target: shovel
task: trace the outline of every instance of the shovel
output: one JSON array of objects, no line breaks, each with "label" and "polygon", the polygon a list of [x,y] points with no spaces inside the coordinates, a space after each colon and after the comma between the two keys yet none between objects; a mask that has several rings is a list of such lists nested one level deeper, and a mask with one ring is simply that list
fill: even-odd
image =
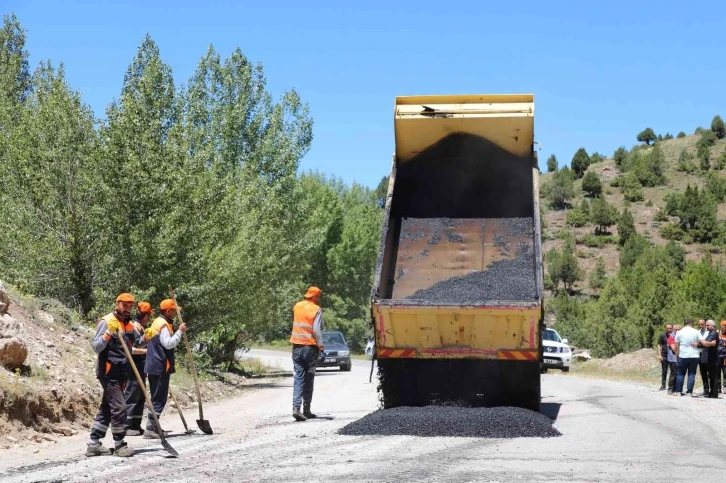
[{"label": "shovel", "polygon": [[175,397],[173,392],[170,386],[169,391],[169,395],[170,395],[179,414],[185,429],[185,433],[188,434],[194,434],[196,431],[192,429],[189,429],[186,422],[182,412],[181,407],[177,401]]},{"label": "shovel", "polygon": [[122,333],[119,326],[117,333],[119,340],[127,359],[137,379],[139,385],[144,395],[147,404],[154,421],[160,437],[162,445],[166,451],[174,457],[178,457],[179,455],[177,451],[167,442],[163,431],[155,411],[150,397],[130,353]]},{"label": "shovel", "polygon": [[[206,434],[213,434],[213,431],[208,420],[205,420],[203,416],[202,400],[195,367],[189,342],[185,331],[183,335],[185,343],[188,360],[191,368],[196,390],[199,412],[199,419],[196,421],[200,430]],[[180,324],[184,323],[177,303],[175,294],[171,285],[168,286],[170,295],[175,305]]]}]

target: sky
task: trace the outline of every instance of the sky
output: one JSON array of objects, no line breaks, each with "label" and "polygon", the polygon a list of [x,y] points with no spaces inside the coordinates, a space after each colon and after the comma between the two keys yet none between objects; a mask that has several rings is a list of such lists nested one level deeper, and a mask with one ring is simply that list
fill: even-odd
[{"label": "sky", "polygon": [[300,167],[374,187],[389,172],[394,149],[393,110],[395,96],[429,94],[532,93],[535,97],[535,138],[541,145],[539,157],[542,168],[549,154],[556,154],[560,165],[568,164],[579,147],[609,155],[620,145],[633,146],[637,133],[649,126],[661,134],[693,133],[697,126],[709,127],[714,114],[726,115],[726,1],[705,0],[697,3],[611,0],[607,2],[521,0],[517,2],[463,1],[401,1],[331,2],[180,0],[71,1],[0,0],[0,13],[14,12],[27,32],[32,67],[42,60],[64,63],[69,82],[101,118],[109,102],[119,96],[124,73],[146,33],[158,43],[163,60],[172,67],[176,84],[186,83],[211,43],[224,58],[238,46],[251,61],[263,63],[270,91],[276,96],[293,87],[309,105],[314,122],[314,140]]}]

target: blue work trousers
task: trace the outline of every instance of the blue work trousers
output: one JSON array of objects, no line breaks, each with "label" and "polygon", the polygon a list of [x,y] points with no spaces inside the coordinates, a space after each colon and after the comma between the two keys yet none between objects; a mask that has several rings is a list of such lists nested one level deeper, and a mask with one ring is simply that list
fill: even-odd
[{"label": "blue work trousers", "polygon": [[301,402],[306,410],[310,410],[313,393],[315,373],[320,350],[315,346],[309,345],[294,345],[292,355],[294,366],[293,410],[301,408]]}]

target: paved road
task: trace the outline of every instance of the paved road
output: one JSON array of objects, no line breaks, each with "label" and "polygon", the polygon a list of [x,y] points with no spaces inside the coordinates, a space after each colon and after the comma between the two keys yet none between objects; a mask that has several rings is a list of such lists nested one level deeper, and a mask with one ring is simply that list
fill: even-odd
[{"label": "paved road", "polygon": [[[291,379],[264,382],[254,391],[205,409],[205,416],[211,421],[215,435],[174,436],[170,440],[182,456],[177,459],[167,458],[161,448],[134,437],[128,441],[141,452],[131,460],[112,457],[84,458],[81,454],[85,445],[85,435],[63,439],[64,443],[21,450],[0,451],[0,480],[13,482],[46,481],[217,481],[309,482],[394,481],[508,482],[512,481],[591,482],[722,481],[726,468],[726,401],[670,397],[647,386],[579,378],[558,373],[543,375],[543,412],[554,418],[562,437],[543,439],[524,438],[502,439],[338,436],[337,429],[377,409],[375,382],[368,383],[368,364],[360,360],[350,373],[324,370],[317,378],[313,409],[323,418],[298,424],[290,418]],[[258,352],[259,357],[279,360],[281,369],[286,367],[288,354]],[[172,414],[162,419],[177,433],[182,427]]]}]

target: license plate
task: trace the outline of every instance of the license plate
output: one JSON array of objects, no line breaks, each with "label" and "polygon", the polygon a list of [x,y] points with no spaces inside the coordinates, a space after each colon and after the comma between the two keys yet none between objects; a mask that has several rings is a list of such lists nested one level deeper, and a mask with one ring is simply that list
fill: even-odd
[{"label": "license plate", "polygon": [[336,361],[336,359],[334,358],[325,358],[324,362],[327,363],[335,363]]},{"label": "license plate", "polygon": [[560,361],[556,359],[544,359],[544,362],[550,364],[561,364],[561,361]]}]

